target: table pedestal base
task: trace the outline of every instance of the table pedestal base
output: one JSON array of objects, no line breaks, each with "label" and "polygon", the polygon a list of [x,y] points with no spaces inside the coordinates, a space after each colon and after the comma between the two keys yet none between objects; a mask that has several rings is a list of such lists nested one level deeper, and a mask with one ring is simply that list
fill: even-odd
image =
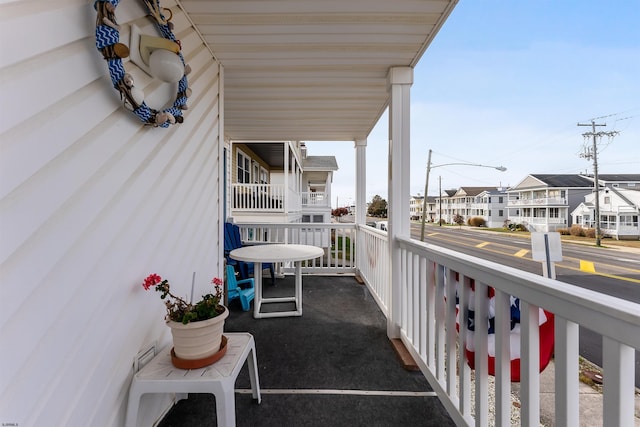
[{"label": "table pedestal base", "polygon": [[[302,286],[301,265],[301,261],[295,261],[295,292],[294,296],[287,297],[267,298],[263,298],[262,293],[262,286],[256,286],[254,301],[254,318],[268,318],[281,317],[302,316]],[[260,311],[263,304],[276,303],[285,303],[288,302],[295,302],[295,310],[271,312],[262,312]],[[256,283],[262,283],[262,270],[261,272],[262,263],[256,262],[254,269],[254,276]]]}]

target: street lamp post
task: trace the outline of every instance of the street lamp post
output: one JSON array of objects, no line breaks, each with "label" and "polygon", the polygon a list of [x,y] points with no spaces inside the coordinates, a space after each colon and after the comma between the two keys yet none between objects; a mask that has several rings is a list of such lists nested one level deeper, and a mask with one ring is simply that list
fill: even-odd
[{"label": "street lamp post", "polygon": [[[503,166],[492,166],[480,164],[461,162],[449,163],[445,164],[433,165],[431,163],[431,157],[432,151],[430,148],[428,156],[428,160],[426,174],[425,187],[423,205],[422,215],[421,232],[421,236],[420,240],[424,242],[425,226],[426,215],[427,207],[427,199],[430,170],[438,167],[459,165],[460,166],[468,166],[481,167],[492,168],[497,170],[503,172],[507,170],[507,168]],[[441,214],[441,191],[440,189],[440,216]],[[441,218],[438,220],[441,221]]]}]

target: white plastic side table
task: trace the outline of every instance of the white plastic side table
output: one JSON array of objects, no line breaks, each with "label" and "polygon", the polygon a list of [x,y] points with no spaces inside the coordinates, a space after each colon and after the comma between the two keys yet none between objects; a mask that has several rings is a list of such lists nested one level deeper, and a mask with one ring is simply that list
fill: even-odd
[{"label": "white plastic side table", "polygon": [[253,398],[260,403],[261,399],[254,339],[250,333],[223,333],[227,338],[227,351],[221,359],[213,364],[202,368],[190,370],[179,369],[173,366],[170,355],[171,347],[167,347],[157,355],[134,376],[130,387],[125,427],[135,427],[137,423],[140,399],[143,394],[150,393],[176,393],[178,399],[187,398],[188,393],[211,393],[215,396],[217,419],[218,426],[235,427],[235,381],[246,359],[248,366]]}]

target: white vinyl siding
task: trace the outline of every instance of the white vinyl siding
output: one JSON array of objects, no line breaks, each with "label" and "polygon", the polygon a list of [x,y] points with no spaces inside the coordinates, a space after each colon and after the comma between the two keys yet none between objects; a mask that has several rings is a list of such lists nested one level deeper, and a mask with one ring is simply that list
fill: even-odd
[{"label": "white vinyl siding", "polygon": [[[188,79],[194,94],[189,99],[184,123],[166,129],[143,126],[139,119],[121,107],[121,101],[108,76],[107,64],[95,47],[95,12],[92,1],[54,0],[43,2],[11,2],[0,5],[0,37],[5,41],[1,57],[0,184],[0,265],[4,305],[0,313],[0,414],[3,423],[25,426],[122,426],[135,355],[154,341],[161,347],[170,343],[169,333],[163,321],[164,307],[157,294],[144,291],[140,283],[149,272],[168,278],[177,294],[190,292],[192,274],[196,272],[196,294],[208,290],[212,275],[221,276],[220,218],[222,196],[220,87],[222,83],[219,68],[178,7],[171,1],[163,1],[162,6],[171,9],[187,62],[193,70]],[[120,41],[129,45],[128,23],[136,22],[147,32],[154,29],[139,2],[121,2],[115,13],[122,28]],[[166,397],[146,396],[140,419],[141,425],[153,425],[169,402]],[[155,88],[154,81],[127,60],[124,67],[135,75],[136,86],[143,89],[148,97]]]}]

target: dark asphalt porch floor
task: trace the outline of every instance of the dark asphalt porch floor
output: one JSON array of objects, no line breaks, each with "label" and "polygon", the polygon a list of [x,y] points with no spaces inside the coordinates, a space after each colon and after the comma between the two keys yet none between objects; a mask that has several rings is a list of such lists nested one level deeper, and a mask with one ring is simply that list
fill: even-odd
[{"label": "dark asphalt porch floor", "polygon": [[[421,373],[404,369],[386,335],[386,319],[365,286],[360,284],[351,276],[303,276],[303,316],[297,317],[254,319],[251,311],[243,313],[237,300],[229,304],[230,314],[225,323],[225,332],[250,332],[255,338],[260,387],[262,392],[262,403],[258,405],[251,397],[248,370],[245,364],[236,382],[236,422],[238,426],[454,426],[453,422]],[[215,399],[212,394],[190,394],[188,399],[179,401],[160,422],[159,427],[201,427],[216,426]],[[293,295],[293,277],[287,276],[273,287],[269,278],[265,280],[265,297]],[[365,393],[372,392],[403,392],[399,393]]]}]

